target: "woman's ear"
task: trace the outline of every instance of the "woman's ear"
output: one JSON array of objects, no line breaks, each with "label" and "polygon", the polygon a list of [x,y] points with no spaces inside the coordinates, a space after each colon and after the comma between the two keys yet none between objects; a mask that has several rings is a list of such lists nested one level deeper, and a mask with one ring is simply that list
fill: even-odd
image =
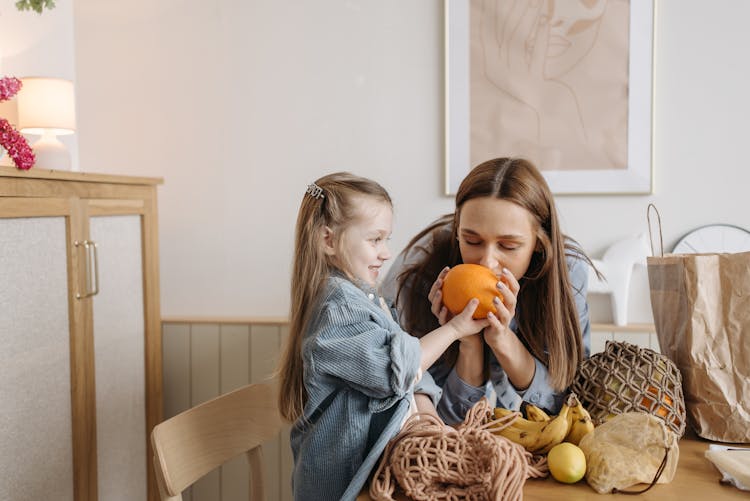
[{"label": "woman's ear", "polygon": [[335,239],[333,230],[327,226],[323,226],[321,238],[322,236],[323,249],[326,255],[331,256],[335,256],[336,252],[335,243]]}]

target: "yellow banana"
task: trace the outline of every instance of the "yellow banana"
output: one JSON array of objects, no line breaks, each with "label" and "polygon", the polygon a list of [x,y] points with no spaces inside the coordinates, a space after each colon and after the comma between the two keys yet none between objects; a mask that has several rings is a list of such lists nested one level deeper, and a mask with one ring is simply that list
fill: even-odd
[{"label": "yellow banana", "polygon": [[511,440],[521,445],[534,454],[546,454],[553,447],[563,441],[569,430],[569,424],[568,420],[569,408],[565,403],[559,414],[548,421],[532,421],[524,418],[519,415],[510,425],[503,429],[493,432]]},{"label": "yellow banana", "polygon": [[565,437],[564,441],[578,445],[583,437],[594,429],[594,424],[587,410],[585,409],[575,393],[571,393],[568,397],[566,403],[569,408],[568,418],[569,426],[569,431]]},{"label": "yellow banana", "polygon": [[552,418],[542,409],[532,404],[528,403],[526,405],[526,415],[529,420],[538,422],[545,421],[550,421]]},{"label": "yellow banana", "polygon": [[515,412],[518,412],[512,410],[499,407],[494,408],[494,415],[496,419],[499,419]]},{"label": "yellow banana", "polygon": [[551,448],[563,441],[568,432],[570,427],[568,422],[569,406],[564,404],[559,414],[548,422],[544,422],[544,426],[541,431],[536,446],[532,452],[538,454],[547,454]]},{"label": "yellow banana", "polygon": [[[551,420],[551,417],[542,409],[530,403],[525,403],[525,410],[528,420],[538,422]],[[509,409],[497,407],[494,411],[495,418],[498,419],[518,411],[514,411]]]}]

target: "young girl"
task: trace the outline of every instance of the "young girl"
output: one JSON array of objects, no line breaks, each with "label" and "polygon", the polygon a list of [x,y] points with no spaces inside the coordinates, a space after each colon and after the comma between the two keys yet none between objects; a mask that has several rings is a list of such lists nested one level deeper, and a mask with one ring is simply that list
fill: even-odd
[{"label": "young girl", "polygon": [[444,323],[451,317],[442,303],[441,286],[448,268],[460,263],[480,264],[494,270],[499,279],[498,288],[505,302],[495,304],[499,314],[488,316],[490,324],[480,335],[467,337],[454,344],[430,371],[444,392],[437,408],[440,415],[448,424],[461,421],[469,408],[482,396],[495,394],[498,406],[517,410],[525,400],[556,414],[579,364],[589,353],[589,323],[586,299],[589,260],[576,244],[562,235],[552,195],[544,178],[530,162],[521,159],[499,158],[479,164],[464,179],[457,192],[455,213],[444,216],[414,237],[392,267],[382,287],[391,298],[397,295],[402,326],[417,336]]},{"label": "young girl", "polygon": [[380,268],[391,255],[386,243],[391,233],[392,205],[387,192],[375,182],[347,173],[336,173],[322,177],[310,186],[303,197],[297,221],[291,295],[291,320],[289,338],[280,366],[281,382],[279,404],[281,415],[293,423],[291,442],[294,458],[293,489],[295,500],[356,499],[389,439],[395,436],[414,407],[414,392],[425,392],[419,397],[423,407],[428,394],[437,400],[440,390],[421,379],[423,374],[451,343],[468,335],[475,334],[488,325],[487,319],[475,320],[471,318],[478,301],[472,300],[462,313],[418,339],[402,331],[376,290]]}]

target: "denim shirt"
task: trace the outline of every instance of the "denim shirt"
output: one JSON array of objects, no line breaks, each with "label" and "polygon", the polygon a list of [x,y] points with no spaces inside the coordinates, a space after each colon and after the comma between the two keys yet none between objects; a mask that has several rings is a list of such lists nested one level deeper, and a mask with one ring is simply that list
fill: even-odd
[{"label": "denim shirt", "polygon": [[[485,353],[489,358],[489,379],[483,387],[475,387],[461,380],[454,367],[448,368],[436,366],[430,369],[435,380],[443,388],[443,396],[438,405],[438,412],[445,421],[451,424],[462,421],[468,409],[484,396],[491,399],[494,392],[497,406],[516,410],[520,409],[522,401],[527,401],[554,414],[558,413],[568,392],[567,390],[557,391],[550,385],[548,369],[541,360],[533,356],[535,364],[535,373],[529,386],[523,390],[517,390],[512,384],[491,350],[487,349]],[[578,311],[584,348],[584,356],[588,358],[590,351],[590,325],[586,296],[588,281],[588,266],[586,262],[574,257],[568,257],[567,262],[576,305]],[[514,318],[509,327],[517,334],[518,327]]]},{"label": "denim shirt", "polygon": [[[307,501],[340,499],[353,501],[365,485],[388,441],[397,434],[409,410],[420,365],[421,351],[419,340],[403,331],[393,317],[380,306],[380,298],[376,290],[360,284],[356,285],[339,274],[333,274],[327,281],[323,298],[312,313],[302,344],[305,388],[308,396],[301,418],[293,425],[290,436],[294,459],[293,484],[294,499]],[[438,390],[431,395],[436,403],[440,395]]]},{"label": "denim shirt", "polygon": [[[562,406],[567,390],[561,392],[554,389],[550,383],[548,370],[542,361],[532,355],[535,363],[535,374],[529,386],[523,390],[517,390],[512,384],[491,350],[486,349],[485,354],[489,362],[489,378],[484,385],[477,387],[470,385],[461,379],[453,366],[447,366],[437,363],[428,370],[434,381],[443,391],[437,410],[442,419],[449,424],[456,424],[463,420],[468,409],[485,395],[499,407],[518,410],[524,400],[556,414]],[[587,297],[589,267],[586,261],[576,256],[567,256],[566,260],[580,324],[584,349],[584,357],[588,358],[590,351],[590,326]],[[433,235],[429,234],[413,248],[412,254],[406,256],[402,253],[397,257],[384,280],[383,291],[388,297],[394,297],[397,286],[396,278],[405,266],[413,263],[422,256],[426,249],[430,249]],[[518,335],[518,327],[514,317],[510,324],[511,330]],[[434,231],[445,231],[442,227]]]}]

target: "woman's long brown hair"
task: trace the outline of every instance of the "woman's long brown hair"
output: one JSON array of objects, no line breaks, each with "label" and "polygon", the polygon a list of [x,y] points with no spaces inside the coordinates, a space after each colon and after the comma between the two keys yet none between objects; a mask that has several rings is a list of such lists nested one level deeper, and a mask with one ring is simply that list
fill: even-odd
[{"label": "woman's long brown hair", "polygon": [[324,229],[328,227],[337,235],[336,244],[341,245],[340,234],[359,217],[357,196],[369,196],[392,206],[390,197],[385,189],[374,181],[345,172],[337,172],[320,178],[314,183],[320,188],[322,196],[306,193],[303,197],[296,222],[293,267],[291,283],[290,325],[289,334],[279,365],[280,390],[278,398],[278,407],[282,416],[292,422],[302,416],[307,397],[303,379],[304,373],[302,353],[302,344],[306,327],[325,287],[325,283],[333,268],[346,268],[346,256],[339,256],[337,263],[324,253],[323,242]]},{"label": "woman's long brown hair", "polygon": [[[422,258],[398,275],[398,303],[404,310],[401,316],[406,331],[420,336],[438,327],[438,321],[431,312],[431,305],[427,297],[430,287],[443,267],[462,263],[457,235],[462,207],[468,200],[485,197],[492,197],[510,201],[527,210],[533,217],[536,223],[537,248],[534,252],[526,275],[518,277],[520,285],[516,318],[519,337],[533,355],[542,361],[548,368],[551,385],[561,391],[570,385],[584,353],[581,329],[567,267],[566,255],[575,256],[590,262],[578,245],[561,233],[553,196],[542,174],[527,159],[499,158],[484,162],[473,169],[462,182],[457,192],[455,213],[441,217],[414,237],[403,252],[417,252]],[[455,364],[458,346],[455,342],[444,355],[442,361],[449,364]],[[420,248],[418,242],[430,232],[434,237],[430,248]],[[446,226],[450,231],[439,231]]]}]

